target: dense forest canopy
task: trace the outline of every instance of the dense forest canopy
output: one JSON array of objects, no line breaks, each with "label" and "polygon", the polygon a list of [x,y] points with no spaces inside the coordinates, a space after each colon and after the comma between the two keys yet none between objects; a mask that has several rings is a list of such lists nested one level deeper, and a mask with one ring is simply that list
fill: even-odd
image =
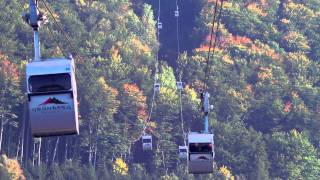
[{"label": "dense forest canopy", "polygon": [[[156,26],[159,7],[156,0],[79,0],[65,1],[41,0],[38,8],[48,16],[49,23],[40,28],[41,50],[42,58],[57,57],[67,57],[69,52],[75,57],[77,69],[78,99],[80,114],[80,135],[42,138],[32,138],[28,118],[27,99],[25,95],[25,65],[33,56],[33,42],[32,29],[22,20],[21,15],[28,10],[28,1],[16,0],[1,0],[0,5],[0,150],[2,155],[0,159],[0,179],[205,179],[320,179],[320,0],[238,0],[218,1],[218,5],[223,4],[220,27],[217,33],[218,44],[210,61],[211,66],[208,84],[214,109],[210,116],[210,127],[214,133],[216,169],[212,175],[194,175],[188,174],[186,162],[178,158],[178,146],[183,144],[179,97],[176,82],[181,74],[184,89],[182,95],[182,105],[185,131],[198,131],[202,129],[200,102],[198,94],[203,85],[215,0],[184,0],[178,1],[180,15],[179,21],[181,52],[177,53],[176,20],[174,13],[177,1],[169,0],[161,0],[161,13],[160,17],[163,27],[158,41],[156,33]],[[157,75],[161,85],[160,91],[156,96],[151,118],[148,122],[151,104],[155,71],[156,55],[159,49],[159,71]],[[154,150],[150,152],[142,152],[141,135],[145,126],[154,138]],[[45,7],[44,2],[51,8],[53,18]]]}]

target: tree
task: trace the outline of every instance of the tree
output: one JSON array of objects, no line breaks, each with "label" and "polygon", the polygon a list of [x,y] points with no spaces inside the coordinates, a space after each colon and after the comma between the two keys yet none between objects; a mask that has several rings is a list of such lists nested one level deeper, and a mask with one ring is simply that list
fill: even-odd
[{"label": "tree", "polygon": [[[1,87],[0,94],[0,116],[1,120],[0,135],[0,152],[4,151],[3,150],[2,148],[3,142],[4,128],[7,127],[6,129],[10,129],[15,126],[17,127],[17,122],[13,121],[17,119],[19,114],[17,112],[18,108],[21,104],[22,98],[20,88],[20,82],[19,71],[17,65],[13,63],[8,60],[7,56],[6,56],[0,52],[0,84],[2,88]],[[11,142],[7,142],[10,146]]]},{"label": "tree", "polygon": [[271,167],[270,173],[271,177],[275,178],[292,179],[306,178],[315,179],[320,176],[319,172],[320,166],[320,159],[317,157],[316,150],[310,142],[308,138],[304,133],[300,133],[296,130],[293,130],[288,133],[279,132],[273,133],[268,142],[269,150],[268,148],[269,159],[271,164],[270,169]]}]

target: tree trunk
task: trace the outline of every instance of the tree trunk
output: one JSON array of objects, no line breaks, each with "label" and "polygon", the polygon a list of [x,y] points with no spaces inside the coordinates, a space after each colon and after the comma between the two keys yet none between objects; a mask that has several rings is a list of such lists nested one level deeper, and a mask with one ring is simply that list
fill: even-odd
[{"label": "tree trunk", "polygon": [[94,152],[94,158],[93,165],[95,170],[96,166],[97,154],[98,148],[97,150],[98,139],[99,133],[98,135],[99,130],[99,126],[101,121],[102,116],[101,118],[101,114],[100,113],[98,120],[97,124],[96,122],[95,131],[95,137]]},{"label": "tree trunk", "polygon": [[35,161],[35,151],[36,147],[36,143],[34,140],[33,144],[33,148],[32,159],[32,163],[34,167]]},{"label": "tree trunk", "polygon": [[42,138],[40,138],[39,141],[38,154],[38,166],[40,166],[41,160],[41,148],[42,142]]},{"label": "tree trunk", "polygon": [[68,158],[68,139],[69,138],[65,137],[65,150],[64,159],[64,163]]},{"label": "tree trunk", "polygon": [[57,150],[60,137],[58,137],[56,141],[56,142],[53,155],[52,162],[53,164],[55,161],[55,159]]},{"label": "tree trunk", "polygon": [[50,146],[51,148],[50,144],[51,146],[51,139],[48,139],[46,142],[46,147],[45,145],[46,148],[45,153],[46,151],[45,159],[46,157],[45,162],[47,166],[49,163],[49,162],[50,148],[51,150]]},{"label": "tree trunk", "polygon": [[89,122],[89,152],[88,161],[90,165],[92,162],[92,131],[91,122]]},{"label": "tree trunk", "polygon": [[0,133],[0,154],[2,151],[2,147],[3,133],[3,121],[4,117],[2,114],[1,119]]},{"label": "tree trunk", "polygon": [[27,118],[27,113],[28,107],[26,103],[24,105],[24,110],[23,121],[21,135],[21,146],[20,159],[20,163],[23,163],[24,147],[25,130],[26,126],[25,126]]},{"label": "tree trunk", "polygon": [[96,140],[94,150],[94,163],[93,161],[94,170],[96,170],[96,166],[97,154],[97,138]]},{"label": "tree trunk", "polygon": [[166,173],[166,175],[168,175],[167,172],[166,164],[165,163],[165,159],[164,152],[162,149],[161,154],[162,152],[162,157],[163,167]]},{"label": "tree trunk", "polygon": [[21,140],[21,133],[20,131],[19,136],[18,143],[16,153],[15,159],[17,159],[18,161],[19,155],[20,146]]}]

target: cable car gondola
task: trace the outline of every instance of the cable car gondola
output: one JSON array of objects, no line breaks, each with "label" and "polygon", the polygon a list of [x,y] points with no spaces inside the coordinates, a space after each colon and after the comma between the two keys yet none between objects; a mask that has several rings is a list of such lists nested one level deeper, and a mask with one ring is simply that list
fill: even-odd
[{"label": "cable car gondola", "polygon": [[157,26],[160,31],[163,27],[162,24],[162,23],[163,22],[158,22],[157,25],[159,26]]},{"label": "cable car gondola", "polygon": [[154,86],[154,90],[155,92],[159,92],[160,90],[160,83],[155,83]]},{"label": "cable car gondola", "polygon": [[188,155],[188,147],[186,146],[179,146],[179,158],[182,159],[187,159]]},{"label": "cable car gondola", "polygon": [[26,72],[27,88],[29,112],[29,117],[31,125],[31,132],[34,137],[40,137],[62,135],[78,134],[79,132],[78,112],[77,101],[77,90],[75,76],[75,68],[73,58],[68,59],[51,59],[31,62],[26,65]]},{"label": "cable car gondola", "polygon": [[151,151],[152,149],[152,136],[150,135],[146,134],[142,136],[142,143],[143,151]]},{"label": "cable car gondola", "polygon": [[181,81],[177,81],[179,82],[176,82],[177,89],[180,91],[183,90],[183,83]]},{"label": "cable car gondola", "polygon": [[215,154],[214,151],[214,147],[213,134],[207,133],[189,133],[188,136],[188,167],[189,173],[193,174],[212,173],[214,168],[214,158]]},{"label": "cable car gondola", "polygon": [[174,12],[175,17],[179,17],[179,11],[177,10],[175,11]]}]

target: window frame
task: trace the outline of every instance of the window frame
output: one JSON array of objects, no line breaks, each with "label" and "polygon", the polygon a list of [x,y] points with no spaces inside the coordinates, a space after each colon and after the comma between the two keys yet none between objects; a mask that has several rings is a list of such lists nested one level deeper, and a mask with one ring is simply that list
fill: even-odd
[{"label": "window frame", "polygon": [[[73,87],[72,77],[70,73],[58,73],[54,74],[48,74],[36,75],[32,75],[28,77],[28,87],[27,87],[29,92],[31,93],[38,94],[54,92],[59,92],[72,91]],[[33,83],[34,85],[34,81],[32,84],[32,78],[36,77],[47,76],[53,76],[56,75],[66,75],[67,78],[65,80],[67,79],[69,84],[68,86],[62,86],[70,89],[57,90],[41,91],[35,91],[31,89],[32,85]],[[40,85],[38,88],[38,90],[40,86],[41,87]],[[64,85],[66,85],[65,83]]]}]

